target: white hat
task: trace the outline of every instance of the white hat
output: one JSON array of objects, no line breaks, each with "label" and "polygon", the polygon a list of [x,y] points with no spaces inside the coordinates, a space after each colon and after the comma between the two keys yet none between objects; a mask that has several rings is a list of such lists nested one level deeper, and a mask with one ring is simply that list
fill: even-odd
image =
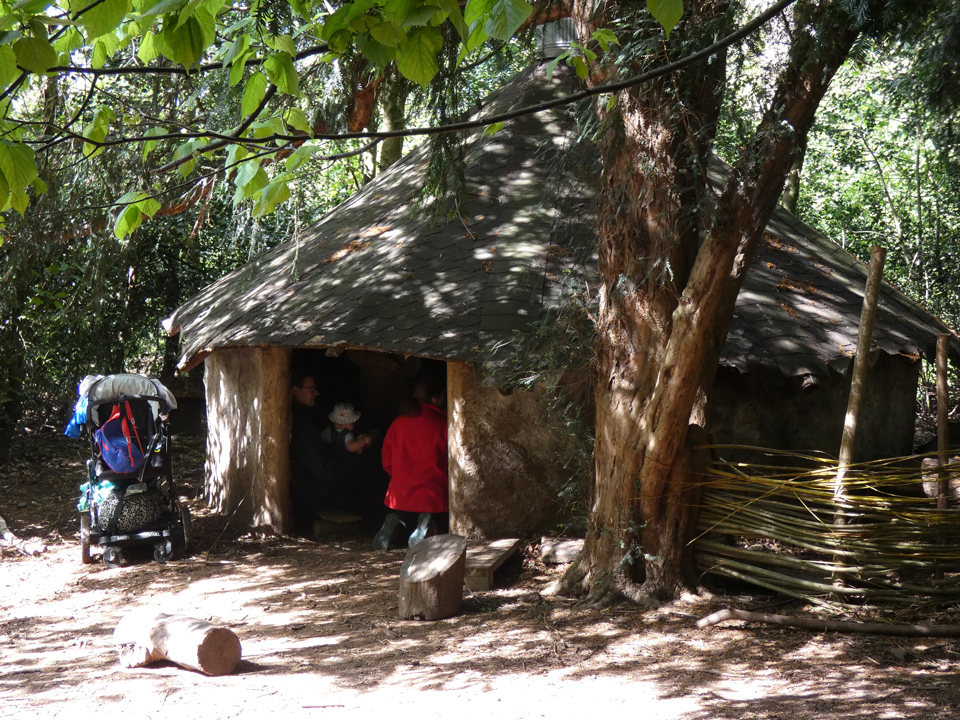
[{"label": "white hat", "polygon": [[334,407],[332,412],[327,417],[336,424],[348,424],[356,422],[360,418],[360,414],[350,403],[337,403]]}]

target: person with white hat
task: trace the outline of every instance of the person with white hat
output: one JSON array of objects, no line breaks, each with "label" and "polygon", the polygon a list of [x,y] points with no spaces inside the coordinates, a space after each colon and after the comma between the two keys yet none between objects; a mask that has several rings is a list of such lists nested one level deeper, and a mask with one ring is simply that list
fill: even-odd
[{"label": "person with white hat", "polygon": [[334,426],[325,428],[322,434],[322,441],[332,445],[341,453],[345,452],[358,453],[373,444],[373,437],[364,433],[356,437],[352,433],[361,414],[349,403],[337,403],[327,417]]}]

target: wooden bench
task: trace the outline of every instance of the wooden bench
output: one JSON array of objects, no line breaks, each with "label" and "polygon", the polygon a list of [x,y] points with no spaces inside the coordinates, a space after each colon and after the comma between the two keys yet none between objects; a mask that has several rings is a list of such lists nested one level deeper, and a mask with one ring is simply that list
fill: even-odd
[{"label": "wooden bench", "polygon": [[495,588],[494,573],[509,559],[518,553],[522,542],[518,539],[498,539],[500,540],[481,541],[473,540],[467,542],[466,560],[464,582],[471,591],[485,591]]}]

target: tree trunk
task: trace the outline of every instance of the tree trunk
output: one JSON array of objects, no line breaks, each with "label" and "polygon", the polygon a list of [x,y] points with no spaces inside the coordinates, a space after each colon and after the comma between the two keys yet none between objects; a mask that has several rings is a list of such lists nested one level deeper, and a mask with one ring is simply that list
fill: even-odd
[{"label": "tree trunk", "polygon": [[[846,57],[855,35],[830,6],[808,9],[809,15],[793,31],[793,46],[778,80],[772,102],[709,216],[698,211],[707,203],[704,182],[725,76],[722,57],[620,94],[613,110],[606,114],[602,203],[599,209],[600,236],[599,385],[597,395],[596,483],[593,510],[583,553],[566,574],[560,591],[588,591],[595,602],[616,596],[665,598],[684,585],[684,550],[696,513],[696,478],[706,458],[693,450],[705,437],[706,403],[742,279],[782,191],[784,181],[831,78]],[[687,55],[729,31],[729,3],[718,0],[685,7],[685,17],[665,45],[670,58]],[[593,15],[589,3],[577,3],[573,12],[583,39],[611,17],[624,17],[624,3],[607,2]],[[599,83],[607,78],[599,71],[592,79]],[[707,237],[697,251],[702,230]]]},{"label": "tree trunk", "polygon": [[[406,99],[413,85],[407,79],[401,76],[392,64],[384,77],[380,90],[380,97],[383,122],[383,130],[389,131],[403,130],[406,126]],[[404,140],[403,136],[384,139],[380,146],[380,154],[378,170],[382,173],[402,157]]]},{"label": "tree trunk", "polygon": [[796,210],[801,187],[802,169],[805,157],[806,149],[806,141],[804,140],[798,150],[795,158],[788,173],[781,201],[781,205],[790,213],[796,213]]}]

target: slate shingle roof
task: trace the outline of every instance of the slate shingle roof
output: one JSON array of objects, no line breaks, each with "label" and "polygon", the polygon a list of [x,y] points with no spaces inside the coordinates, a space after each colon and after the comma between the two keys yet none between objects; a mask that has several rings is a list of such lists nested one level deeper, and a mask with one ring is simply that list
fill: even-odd
[{"label": "slate shingle roof", "polygon": [[[467,362],[481,361],[539,320],[560,295],[565,271],[577,271],[576,258],[591,253],[594,235],[593,194],[599,160],[583,144],[571,149],[573,122],[561,108],[515,119],[491,137],[473,131],[467,139],[464,168],[467,191],[450,213],[437,219],[416,210],[429,159],[427,144],[419,147],[304,233],[209,286],[176,310],[165,326],[182,333],[182,366],[190,367],[212,349],[243,346],[348,347]],[[775,367],[788,376],[824,371],[848,360],[854,349],[866,268],[826,238],[784,211],[778,211],[768,226],[768,235],[746,277],[721,362],[742,372]],[[943,324],[888,285],[884,288],[873,344],[888,353],[931,352]],[[488,99],[480,112],[488,116],[573,92],[577,79],[560,65],[550,81],[541,68],[530,68]],[[718,160],[711,169],[711,181],[719,188],[725,169]]]}]

